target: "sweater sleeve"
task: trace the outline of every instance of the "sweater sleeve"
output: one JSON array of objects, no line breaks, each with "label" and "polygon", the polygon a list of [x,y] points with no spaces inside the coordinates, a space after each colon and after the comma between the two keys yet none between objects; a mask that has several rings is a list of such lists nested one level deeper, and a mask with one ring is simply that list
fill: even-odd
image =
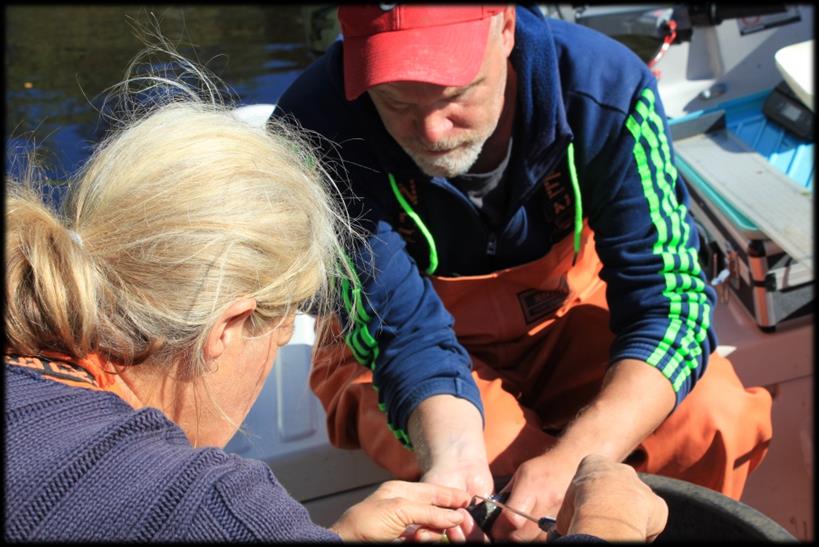
[{"label": "sweater sleeve", "polygon": [[707,283],[698,258],[699,239],[688,208],[689,196],[674,164],[674,154],[667,123],[654,78],[647,75],[633,97],[630,111],[616,123],[623,125],[608,128],[609,142],[590,164],[587,177],[594,186],[588,193],[590,199],[589,222],[594,231],[597,251],[603,264],[601,278],[607,282],[607,297],[611,314],[611,327],[616,337],[611,350],[612,363],[627,358],[641,360],[658,369],[669,381],[676,395],[676,406],[691,391],[706,368],[708,357],[718,343],[710,325],[716,293]]},{"label": "sweater sleeve", "polygon": [[312,522],[305,507],[291,497],[284,487],[278,482],[269,467],[260,461],[246,459],[230,455],[218,468],[208,472],[218,477],[208,487],[208,491],[190,523],[187,539],[194,541],[260,541],[281,542],[304,541],[340,541],[340,536]]},{"label": "sweater sleeve", "polygon": [[578,533],[580,534],[573,534],[565,536],[560,536],[550,541],[553,543],[608,543],[607,541],[599,537],[587,534]]},{"label": "sweater sleeve", "polygon": [[386,412],[388,426],[406,447],[412,446],[406,431],[409,416],[422,401],[434,395],[447,394],[468,400],[484,415],[480,394],[471,375],[471,363],[468,353],[458,341],[453,328],[453,318],[443,305],[428,278],[421,275],[417,265],[407,252],[404,241],[387,221],[378,220],[366,246],[356,257],[356,269],[359,273],[361,292],[357,311],[348,306],[347,313],[354,325],[347,339],[347,344],[361,364],[373,370],[373,386],[378,390],[379,407]]}]

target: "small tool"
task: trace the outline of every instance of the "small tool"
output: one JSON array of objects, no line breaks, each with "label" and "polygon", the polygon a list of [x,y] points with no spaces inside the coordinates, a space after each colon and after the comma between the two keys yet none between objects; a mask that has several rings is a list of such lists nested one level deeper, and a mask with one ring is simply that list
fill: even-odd
[{"label": "small tool", "polygon": [[555,533],[556,531],[556,518],[546,517],[536,518],[520,511],[512,508],[496,499],[489,499],[475,494],[475,497],[487,503],[491,503],[536,523],[541,530],[550,534]]}]

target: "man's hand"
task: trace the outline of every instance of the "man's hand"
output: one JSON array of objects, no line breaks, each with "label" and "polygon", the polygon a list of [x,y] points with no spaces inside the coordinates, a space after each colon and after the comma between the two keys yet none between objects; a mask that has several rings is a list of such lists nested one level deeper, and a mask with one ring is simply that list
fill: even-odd
[{"label": "man's hand", "polygon": [[641,481],[633,468],[598,455],[589,455],[582,460],[566,494],[565,499],[557,516],[557,530],[563,535],[579,533],[593,535],[611,542],[628,541],[653,541],[664,529],[668,516],[668,508],[664,500],[655,494],[646,484]]},{"label": "man's hand", "polygon": [[[673,409],[675,396],[667,379],[655,368],[636,360],[625,359],[613,365],[606,374],[600,393],[567,427],[554,446],[544,454],[528,460],[519,466],[505,490],[511,492],[507,502],[509,506],[536,517],[556,516],[574,474],[584,456],[592,453],[604,455],[613,461],[622,461],[647,436],[658,427]],[[545,538],[545,534],[534,523],[504,510],[493,525],[492,538],[524,541]]]},{"label": "man's hand", "polygon": [[[471,496],[478,492],[483,496],[488,496],[492,492],[493,486],[492,478],[485,458],[476,458],[472,460],[463,459],[459,463],[456,459],[441,461],[421,477],[421,481],[427,483],[453,487],[467,491]],[[457,542],[466,541],[479,542],[488,540],[469,514],[465,512],[465,518],[460,526],[450,529],[447,534],[449,540]]]},{"label": "man's hand", "polygon": [[427,483],[458,488],[466,491],[471,495],[489,496],[493,489],[493,480],[487,462],[485,458],[464,456],[459,459],[456,454],[451,458],[441,458],[427,471],[423,474],[420,480]]},{"label": "man's hand", "polygon": [[418,462],[423,472],[422,481],[466,490],[469,494],[487,496],[493,492],[494,484],[489,469],[483,435],[483,420],[477,408],[467,400],[448,395],[437,395],[424,400],[411,415],[408,422],[408,432],[413,443]]},{"label": "man's hand", "polygon": [[[483,419],[477,408],[467,400],[448,395],[437,395],[424,400],[411,415],[408,424],[408,431],[414,446],[419,465],[423,472],[421,482],[462,489],[470,495],[488,496],[493,492],[494,482],[489,469],[483,435]],[[466,512],[462,526],[448,532],[449,539],[454,541],[465,540],[481,541],[486,538]]]},{"label": "man's hand", "polygon": [[389,481],[384,483],[372,494],[361,502],[349,508],[330,529],[338,534],[344,541],[389,541],[411,533],[416,539],[427,540],[442,539],[447,530],[462,524],[469,515],[463,510],[455,509],[468,506],[471,496],[462,490],[438,486],[430,484],[399,481]]},{"label": "man's hand", "polygon": [[[563,456],[557,449],[543,455],[529,460],[520,465],[504,490],[510,492],[506,504],[511,507],[537,518],[545,516],[552,517],[556,516],[577,468],[577,460],[569,456]],[[545,541],[547,535],[534,523],[509,511],[502,511],[492,528],[492,537],[497,540],[528,541]]]}]

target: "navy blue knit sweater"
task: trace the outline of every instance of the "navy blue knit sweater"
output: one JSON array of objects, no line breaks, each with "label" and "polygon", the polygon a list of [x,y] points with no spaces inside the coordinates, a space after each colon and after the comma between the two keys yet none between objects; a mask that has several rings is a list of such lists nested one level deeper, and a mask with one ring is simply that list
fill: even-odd
[{"label": "navy blue knit sweater", "polygon": [[36,372],[22,367],[6,366],[5,456],[5,541],[115,540],[152,541],[339,541],[338,535],[311,522],[306,509],[291,497],[264,463],[239,457],[214,448],[193,448],[180,428],[155,409],[134,410],[114,394],[73,387],[40,377]]}]

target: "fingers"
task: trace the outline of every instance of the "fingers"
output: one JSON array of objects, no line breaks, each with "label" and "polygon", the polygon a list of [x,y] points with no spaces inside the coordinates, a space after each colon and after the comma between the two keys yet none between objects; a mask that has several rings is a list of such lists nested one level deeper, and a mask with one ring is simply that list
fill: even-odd
[{"label": "fingers", "polygon": [[469,497],[464,491],[429,484],[411,483],[400,481],[387,481],[377,491],[359,503],[349,508],[330,528],[347,541],[374,541],[392,540],[400,537],[426,541],[430,540],[442,539],[445,531],[461,524],[464,520],[464,513],[454,509],[468,505]]},{"label": "fingers", "polygon": [[567,490],[563,501],[556,517],[556,527],[559,534],[566,535],[574,516],[575,502],[575,483],[573,481]]},{"label": "fingers", "polygon": [[457,526],[463,522],[464,516],[461,512],[401,498],[380,501],[381,508],[388,517],[395,519],[398,525],[396,529],[400,531],[411,525],[418,525],[431,531],[436,530],[445,530]]},{"label": "fingers", "polygon": [[454,488],[466,491],[471,494],[468,489],[466,481],[461,476],[450,473],[444,473],[433,470],[424,474],[419,480],[420,483],[431,484]]},{"label": "fingers", "polygon": [[405,498],[416,502],[451,508],[466,507],[472,498],[467,492],[461,489],[429,483],[417,483],[393,480],[384,483],[369,497],[376,499]]},{"label": "fingers", "polygon": [[432,530],[415,525],[410,526],[402,537],[405,541],[416,542],[443,541],[453,543],[463,543],[467,542],[476,543],[485,543],[490,542],[489,538],[477,525],[474,520],[465,509],[458,509],[457,512],[463,512],[464,520],[458,525],[443,531]]},{"label": "fingers", "polygon": [[463,515],[464,519],[459,526],[447,530],[446,535],[450,542],[488,542],[489,538],[480,528],[470,514],[464,508],[456,510]]},{"label": "fingers", "polygon": [[414,538],[414,541],[419,542],[432,542],[439,543],[447,540],[447,535],[443,532],[436,531],[424,529],[419,529]]},{"label": "fingers", "polygon": [[[536,518],[547,516],[552,517],[557,513],[565,491],[575,470],[574,466],[569,467],[563,461],[540,457],[523,463],[518,468],[504,491],[510,493],[505,505]],[[536,523],[504,509],[493,526],[491,536],[496,540],[528,541],[545,540],[547,533],[540,529]]]},{"label": "fingers", "polygon": [[651,516],[647,528],[647,541],[654,541],[659,534],[664,530],[668,519],[668,506],[664,499],[652,492],[652,503]]},{"label": "fingers", "polygon": [[[501,513],[492,528],[492,537],[507,539],[514,541],[527,541],[545,540],[546,534],[533,522],[509,510],[502,509]],[[529,492],[513,490],[506,502],[508,506],[530,515],[544,516],[538,508],[537,498]]]},{"label": "fingers", "polygon": [[492,475],[488,472],[488,468],[484,468],[471,474],[466,478],[466,491],[471,495],[479,495],[485,497],[491,495],[494,490],[494,481]]},{"label": "fingers", "polygon": [[662,532],[667,522],[668,510],[665,501],[654,493],[638,476],[633,467],[596,455],[587,455],[580,463],[558,514],[558,531],[563,534],[570,533],[588,533],[610,541],[650,541]]},{"label": "fingers", "polygon": [[465,490],[470,495],[480,495],[486,497],[494,491],[494,481],[489,469],[488,465],[484,459],[475,459],[471,461],[464,461],[462,457],[454,461],[444,461],[433,466],[422,476],[421,481],[423,482],[448,486]]}]

